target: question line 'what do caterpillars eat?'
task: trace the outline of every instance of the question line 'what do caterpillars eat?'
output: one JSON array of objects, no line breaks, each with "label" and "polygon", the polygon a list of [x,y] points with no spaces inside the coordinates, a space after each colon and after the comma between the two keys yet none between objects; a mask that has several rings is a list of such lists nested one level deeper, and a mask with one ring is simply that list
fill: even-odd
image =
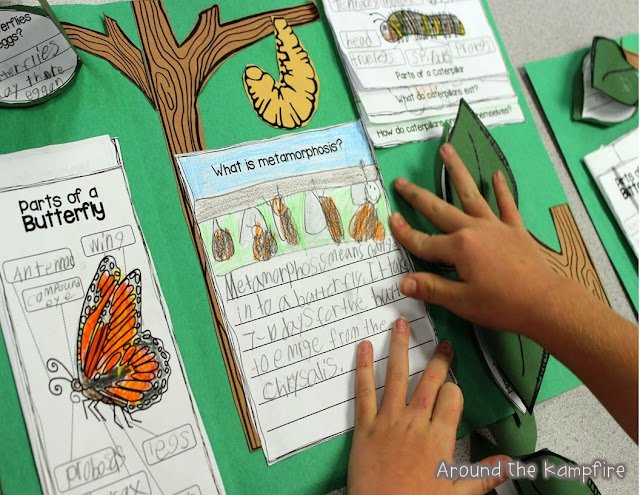
[{"label": "question line 'what do caterpillars eat?'", "polygon": [[92,187],[85,193],[81,188],[77,188],[65,195],[52,195],[48,194],[43,197],[34,199],[20,199],[17,203],[25,232],[31,232],[48,229],[80,222],[93,220],[102,221],[107,217],[103,203],[99,199],[99,194],[96,187]]},{"label": "question line 'what do caterpillars eat?'", "polygon": [[276,152],[271,155],[252,159],[244,159],[244,164],[239,160],[229,163],[220,163],[217,165],[210,165],[216,176],[220,177],[245,171],[250,171],[266,167],[271,167],[286,163],[304,159],[311,160],[312,158],[341,151],[343,148],[343,140],[339,138],[334,141],[321,145],[315,146],[311,146],[294,151],[282,152]]}]

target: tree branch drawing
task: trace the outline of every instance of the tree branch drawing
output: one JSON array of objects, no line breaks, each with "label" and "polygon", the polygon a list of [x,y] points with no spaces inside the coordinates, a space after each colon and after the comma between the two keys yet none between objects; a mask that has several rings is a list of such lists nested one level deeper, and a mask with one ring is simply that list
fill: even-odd
[{"label": "tree branch drawing", "polygon": [[179,177],[174,155],[206,149],[198,102],[199,95],[217,68],[233,55],[274,33],[272,18],[284,18],[291,27],[306,25],[319,20],[319,12],[313,2],[286,8],[277,9],[221,23],[220,10],[217,4],[202,11],[187,38],[181,43],[177,40],[162,0],[139,0],[131,2],[141,48],[137,47],[119,26],[116,20],[105,16],[105,34],[63,21],[63,26],[74,46],[107,61],[138,87],[159,115],[167,147],[171,160],[183,210],[208,288],[209,299],[231,386],[249,446],[253,451],[261,446],[244,394],[240,374],[229,342],[210,278],[205,267],[205,249],[195,231],[194,215],[184,198],[184,190]]},{"label": "tree branch drawing", "polygon": [[596,297],[606,304],[610,304],[583,238],[567,203],[550,208],[550,212],[559,242],[560,250],[556,251],[543,243],[534,236],[544,257],[555,272],[578,281]]}]

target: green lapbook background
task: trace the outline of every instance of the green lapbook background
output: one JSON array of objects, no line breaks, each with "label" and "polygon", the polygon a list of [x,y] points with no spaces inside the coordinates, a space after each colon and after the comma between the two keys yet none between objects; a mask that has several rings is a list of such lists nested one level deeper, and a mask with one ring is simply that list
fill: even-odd
[{"label": "green lapbook background", "polygon": [[[562,56],[524,64],[527,72],[563,155],[566,163],[591,219],[607,253],[637,312],[638,308],[638,261],[592,177],[582,160],[588,154],[618,138],[638,125],[638,113],[625,122],[605,127],[585,122],[576,122],[571,119],[571,112],[573,85],[573,78],[589,48]],[[637,52],[638,46],[638,34],[624,37],[624,47]]]},{"label": "green lapbook background", "polygon": [[[181,208],[174,176],[157,114],[140,91],[105,61],[81,51],[84,64],[74,84],[65,93],[43,105],[27,109],[0,109],[0,154],[106,134],[119,138],[132,196],[170,312],[181,355],[228,493],[323,493],[345,485],[351,434],[343,435],[268,467],[261,451],[249,453],[228,382],[209,307],[204,280]],[[251,140],[272,137],[286,133],[265,125],[255,116],[244,91],[241,76],[246,64],[255,64],[277,76],[274,37],[269,37],[234,55],[215,72],[200,95],[199,104],[207,148],[217,148]],[[527,121],[491,130],[510,163],[519,186],[521,214],[532,233],[556,250],[559,246],[548,208],[566,202],[566,198],[538,135],[511,66],[507,64]],[[456,352],[453,368],[465,396],[465,411],[460,431],[461,435],[513,413],[512,408],[489,376],[472,334],[471,326],[441,308],[430,307],[440,338],[451,340]],[[39,484],[3,340],[0,351],[1,396],[0,416],[0,478],[5,495],[40,493]],[[358,117],[328,24],[323,20],[295,30],[313,60],[320,79],[319,106],[307,129],[352,121]],[[388,192],[393,179],[402,175],[429,189],[437,191],[433,164],[439,141],[435,140],[376,151]],[[104,32],[103,13],[117,20],[124,32],[138,45],[131,7],[126,2],[96,6],[63,5],[54,9],[60,19]],[[179,40],[184,39],[196,21],[199,12],[211,5],[211,0],[166,1],[167,13]],[[298,0],[264,0],[245,2],[220,1],[222,22],[299,2]],[[550,359],[539,399],[543,400],[579,385],[579,381],[555,360]],[[403,212],[411,223],[432,229],[390,191],[390,206]],[[417,269],[433,268],[417,263]]]}]

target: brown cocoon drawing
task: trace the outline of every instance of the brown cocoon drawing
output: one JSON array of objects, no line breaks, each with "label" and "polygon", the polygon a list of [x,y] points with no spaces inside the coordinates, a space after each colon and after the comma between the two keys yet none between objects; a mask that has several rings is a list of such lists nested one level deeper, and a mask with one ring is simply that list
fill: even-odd
[{"label": "brown cocoon drawing", "polygon": [[326,221],[329,232],[333,241],[338,244],[343,241],[344,234],[340,214],[332,198],[330,197],[321,197],[320,200],[321,207]]},{"label": "brown cocoon drawing", "polygon": [[274,217],[274,221],[281,239],[292,245],[298,245],[298,233],[291,215],[291,211],[287,206],[284,199],[281,195],[276,195],[271,203],[272,212]]},{"label": "brown cocoon drawing", "polygon": [[375,206],[371,203],[366,203],[358,209],[352,218],[349,225],[349,231],[352,238],[358,242],[369,240],[374,240],[381,243],[384,238],[384,227],[378,218]]},{"label": "brown cocoon drawing", "polygon": [[213,256],[216,261],[225,261],[229,259],[233,256],[235,251],[232,237],[228,229],[224,229],[217,228],[214,233],[213,238]]}]

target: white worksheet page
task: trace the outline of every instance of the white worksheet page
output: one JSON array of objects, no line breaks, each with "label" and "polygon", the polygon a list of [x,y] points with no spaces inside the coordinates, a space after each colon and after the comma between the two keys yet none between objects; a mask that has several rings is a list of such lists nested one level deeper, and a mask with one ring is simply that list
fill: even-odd
[{"label": "white worksheet page", "polygon": [[68,495],[134,493],[197,495],[224,493],[213,454],[188,384],[156,273],[133,207],[117,142],[105,137],[0,156],[0,230],[5,234],[0,241],[0,319],[43,492]]},{"label": "white worksheet page", "polygon": [[507,70],[496,39],[480,0],[433,1],[427,0],[389,1],[375,0],[323,0],[326,14],[346,63],[355,74],[360,84],[366,89],[397,87],[481,78],[488,75],[506,74]]},{"label": "white worksheet page", "polygon": [[382,394],[392,323],[401,315],[411,322],[410,359],[411,388],[415,386],[436,345],[436,333],[424,303],[403,296],[397,287],[403,276],[413,268],[409,257],[388,231],[389,206],[380,173],[359,122],[211,151],[179,156],[179,166],[206,252],[207,267],[244,383],[244,388],[267,461],[271,464],[299,450],[349,430],[354,425],[355,361],[357,343],[367,338],[373,343],[376,381]]},{"label": "white worksheet page", "polygon": [[639,246],[638,198],[640,185],[638,151],[638,146],[640,135],[637,127],[617,140],[587,155],[584,160],[621,229],[637,257]]}]

